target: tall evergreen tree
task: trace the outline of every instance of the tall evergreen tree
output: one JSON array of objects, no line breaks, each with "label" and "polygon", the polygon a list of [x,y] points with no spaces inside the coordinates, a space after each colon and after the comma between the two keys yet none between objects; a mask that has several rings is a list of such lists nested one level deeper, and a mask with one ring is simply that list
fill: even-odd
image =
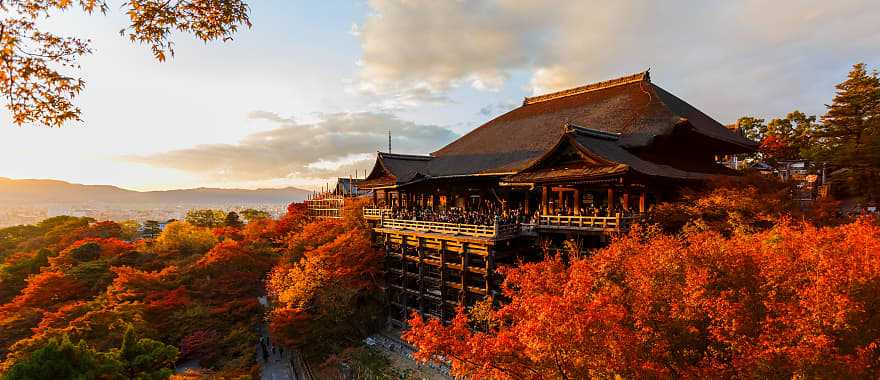
[{"label": "tall evergreen tree", "polygon": [[823,126],[822,137],[828,161],[838,168],[847,168],[846,181],[850,195],[856,196],[869,200],[880,200],[880,77],[876,70],[869,73],[864,63],[854,65],[846,80],[836,86],[837,90],[831,105],[827,106],[828,111],[822,118]]},{"label": "tall evergreen tree", "polygon": [[241,227],[243,224],[241,220],[240,219],[239,214],[234,211],[231,211],[226,215],[224,224],[228,227]]}]

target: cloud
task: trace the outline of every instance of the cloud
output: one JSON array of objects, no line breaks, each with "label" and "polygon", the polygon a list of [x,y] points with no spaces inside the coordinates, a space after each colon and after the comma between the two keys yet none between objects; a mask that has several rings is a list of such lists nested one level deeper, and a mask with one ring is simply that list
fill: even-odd
[{"label": "cloud", "polygon": [[293,122],[293,118],[285,118],[274,112],[260,110],[256,110],[248,113],[247,118],[253,120],[262,120],[279,123],[288,123]]},{"label": "cloud", "polygon": [[529,15],[506,12],[494,3],[483,1],[400,1],[378,0],[371,2],[372,13],[361,26],[359,35],[363,52],[360,89],[372,93],[397,96],[413,100],[425,98],[436,100],[439,94],[461,84],[467,84],[483,89],[497,89],[510,76],[506,69],[528,64],[529,54],[524,49],[533,38],[526,33],[530,27]]},{"label": "cloud", "polygon": [[361,26],[359,35],[363,52],[360,87],[378,94],[406,94],[416,88],[421,91],[408,97],[415,104],[422,95],[441,96],[457,86],[469,86],[479,89],[497,89],[518,73],[527,73],[532,94],[550,91],[653,68],[654,80],[711,112],[721,113],[723,118],[744,110],[788,107],[799,102],[821,103],[833,84],[842,79],[850,65],[859,61],[880,61],[880,29],[875,25],[880,16],[880,7],[872,0],[817,1],[765,1],[751,0],[738,2],[644,1],[592,2],[560,0],[541,1],[493,0],[420,2],[393,0],[370,1],[372,12]]},{"label": "cloud", "polygon": [[254,111],[249,114],[249,118],[272,121],[277,124],[276,128],[251,134],[235,144],[220,144],[202,145],[152,155],[125,157],[130,161],[185,171],[215,180],[240,181],[269,180],[283,178],[325,178],[353,174],[355,170],[369,169],[373,162],[371,158],[377,150],[387,150],[388,131],[391,130],[394,152],[423,154],[435,150],[458,136],[448,128],[432,125],[422,125],[400,119],[390,114],[368,112],[323,114],[318,122],[305,124],[264,111]]}]

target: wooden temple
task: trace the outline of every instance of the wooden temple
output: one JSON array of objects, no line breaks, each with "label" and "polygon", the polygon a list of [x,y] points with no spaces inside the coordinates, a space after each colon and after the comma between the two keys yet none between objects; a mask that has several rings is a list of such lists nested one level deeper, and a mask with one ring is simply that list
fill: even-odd
[{"label": "wooden temple", "polygon": [[411,309],[446,320],[450,319],[456,305],[466,305],[496,295],[500,279],[493,273],[497,266],[540,251],[539,244],[574,239],[591,247],[604,243],[610,234],[620,233],[649,214],[657,202],[674,198],[680,188],[719,175],[735,175],[734,171],[716,163],[715,157],[756,151],[756,143],[740,136],[697,109],[651,82],[648,71],[633,75],[525,99],[521,106],[492,120],[430,155],[378,153],[372,172],[359,184],[360,189],[372,190],[373,206],[364,209],[364,215],[374,228],[375,242],[387,251],[387,291],[393,319],[404,321]]}]

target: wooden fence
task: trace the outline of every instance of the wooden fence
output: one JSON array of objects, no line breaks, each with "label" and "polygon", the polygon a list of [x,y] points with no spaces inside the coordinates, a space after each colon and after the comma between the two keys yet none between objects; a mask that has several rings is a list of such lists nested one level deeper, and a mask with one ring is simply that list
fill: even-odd
[{"label": "wooden fence", "polygon": [[365,219],[376,220],[381,219],[385,215],[389,215],[392,209],[389,208],[364,208],[362,212]]},{"label": "wooden fence", "polygon": [[609,217],[589,216],[568,216],[546,215],[541,215],[539,219],[538,227],[543,228],[549,228],[560,227],[570,229],[602,231],[620,231],[624,226],[624,219],[619,213],[614,216]]},{"label": "wooden fence", "polygon": [[386,228],[455,235],[488,238],[496,238],[516,236],[519,232],[519,224],[491,225],[480,225],[438,222],[410,220],[396,219],[381,219],[379,227]]}]

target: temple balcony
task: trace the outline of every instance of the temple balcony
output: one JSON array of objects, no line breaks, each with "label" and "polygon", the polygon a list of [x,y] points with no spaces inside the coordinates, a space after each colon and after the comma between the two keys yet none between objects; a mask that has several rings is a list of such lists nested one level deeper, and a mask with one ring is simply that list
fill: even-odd
[{"label": "temple balcony", "polygon": [[606,234],[626,232],[632,224],[645,220],[645,214],[632,214],[625,216],[619,213],[612,216],[545,215],[540,215],[531,223],[496,223],[491,225],[475,224],[467,224],[392,218],[390,209],[366,208],[363,211],[364,218],[376,222],[375,227],[377,231],[393,231],[407,233],[427,234],[474,238],[485,240],[500,240],[514,238],[518,236],[533,236],[540,232],[575,232],[593,234]]},{"label": "temple balcony", "polygon": [[619,213],[612,216],[592,216],[540,215],[538,221],[535,227],[537,230],[550,231],[556,230],[561,231],[565,230],[583,232],[610,233],[623,232],[628,230],[629,226],[640,221],[644,220],[644,214],[640,214],[628,216],[623,216]]},{"label": "temple balcony", "polygon": [[500,224],[488,225],[466,224],[426,221],[383,218],[381,216],[375,229],[380,230],[386,230],[409,231],[420,233],[470,237],[479,239],[498,240],[512,238],[518,236],[520,232],[520,224]]},{"label": "temple balcony", "polygon": [[369,220],[378,220],[382,219],[383,215],[390,215],[392,209],[388,208],[365,207],[362,212],[364,219]]}]

